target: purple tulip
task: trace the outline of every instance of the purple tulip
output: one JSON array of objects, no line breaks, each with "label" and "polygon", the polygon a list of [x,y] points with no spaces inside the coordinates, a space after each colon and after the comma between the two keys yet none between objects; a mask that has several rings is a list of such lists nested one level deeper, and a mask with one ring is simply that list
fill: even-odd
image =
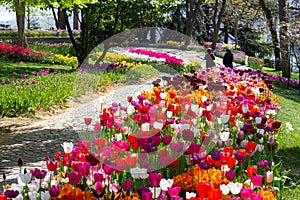
[{"label": "purple tulip", "polygon": [[82,163],[81,163],[77,165],[77,169],[79,173],[83,176],[88,175],[90,166],[90,163],[86,162]]},{"label": "purple tulip", "polygon": [[6,190],[4,193],[5,196],[9,198],[14,198],[18,196],[19,195],[19,191],[17,190]]},{"label": "purple tulip", "polygon": [[163,143],[166,145],[170,144],[170,143],[172,140],[172,136],[170,135],[164,135],[163,139]]},{"label": "purple tulip", "polygon": [[124,191],[126,191],[130,189],[132,189],[132,181],[129,179],[128,179],[122,183],[122,187]]},{"label": "purple tulip", "polygon": [[96,182],[100,182],[104,181],[104,175],[100,173],[94,173],[94,181]]},{"label": "purple tulip", "polygon": [[33,169],[35,170],[31,170],[32,177],[33,176],[37,178],[37,179],[41,179],[45,178],[45,177],[47,173],[45,170],[41,170],[37,168]]},{"label": "purple tulip", "polygon": [[236,172],[231,170],[229,172],[228,170],[225,174],[226,178],[230,181],[234,180],[236,175]]},{"label": "purple tulip", "polygon": [[50,196],[53,197],[57,197],[59,194],[59,188],[53,185],[49,191]]},{"label": "purple tulip", "polygon": [[68,174],[69,182],[70,184],[75,185],[79,184],[80,180],[82,179],[82,175],[79,173],[75,171],[71,172],[73,173]]},{"label": "purple tulip", "polygon": [[12,74],[13,77],[17,76],[17,74],[18,73],[14,72]]},{"label": "purple tulip", "polygon": [[96,182],[95,184],[95,188],[94,188],[97,194],[102,194],[104,191],[105,187],[106,186],[101,183],[103,182]]},{"label": "purple tulip", "polygon": [[146,191],[142,192],[142,200],[152,200],[152,192],[150,191]]}]

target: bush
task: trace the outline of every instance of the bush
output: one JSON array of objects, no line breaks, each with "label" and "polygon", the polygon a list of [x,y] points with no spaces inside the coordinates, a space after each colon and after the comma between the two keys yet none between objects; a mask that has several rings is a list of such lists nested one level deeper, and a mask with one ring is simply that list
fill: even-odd
[{"label": "bush", "polygon": [[253,68],[251,69],[259,70],[261,71],[264,65],[264,60],[260,58],[254,57],[249,56],[248,61],[248,67]]}]

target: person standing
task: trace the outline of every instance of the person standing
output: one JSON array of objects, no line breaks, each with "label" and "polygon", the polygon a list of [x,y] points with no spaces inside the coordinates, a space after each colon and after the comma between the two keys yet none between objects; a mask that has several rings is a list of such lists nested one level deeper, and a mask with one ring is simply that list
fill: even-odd
[{"label": "person standing", "polygon": [[230,50],[231,49],[226,49],[226,52],[223,58],[223,65],[226,67],[230,67],[232,70],[233,66],[233,55]]},{"label": "person standing", "polygon": [[214,61],[215,60],[215,56],[214,56],[211,48],[210,47],[207,51],[207,53],[204,58],[206,61],[206,68],[210,68],[216,65]]}]

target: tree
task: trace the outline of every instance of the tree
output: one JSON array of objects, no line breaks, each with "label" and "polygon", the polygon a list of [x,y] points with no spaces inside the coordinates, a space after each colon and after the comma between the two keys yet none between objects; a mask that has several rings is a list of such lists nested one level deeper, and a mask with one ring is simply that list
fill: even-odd
[{"label": "tree", "polygon": [[280,70],[280,60],[281,62],[280,54],[280,50],[278,37],[276,29],[276,27],[273,22],[273,16],[271,10],[266,6],[265,1],[266,0],[259,0],[259,3],[261,7],[264,12],[265,16],[267,20],[268,27],[271,34],[273,46],[274,53],[275,59],[275,70],[278,71]]},{"label": "tree", "polygon": [[214,8],[213,21],[214,30],[213,32],[212,49],[215,49],[218,38],[220,26],[224,13],[225,10],[226,0],[222,0],[221,8],[219,8],[219,0],[215,0]]}]

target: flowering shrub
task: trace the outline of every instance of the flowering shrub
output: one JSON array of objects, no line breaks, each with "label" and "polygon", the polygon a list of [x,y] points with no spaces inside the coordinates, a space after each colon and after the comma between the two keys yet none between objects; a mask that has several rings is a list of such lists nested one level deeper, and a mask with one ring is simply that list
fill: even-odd
[{"label": "flowering shrub", "polygon": [[[211,47],[212,43],[213,42],[204,42],[203,45],[208,48]],[[216,47],[222,47],[223,45],[223,43],[216,43]]]},{"label": "flowering shrub", "polygon": [[42,52],[40,51],[36,51],[32,50],[29,48],[20,47],[16,45],[11,46],[7,44],[0,44],[0,58],[7,60],[17,61],[30,62],[44,63],[53,64],[61,64],[66,65],[77,66],[78,62],[76,57],[72,57],[55,54]]},{"label": "flowering shrub", "polygon": [[16,198],[21,199],[26,196],[34,200],[38,195],[43,199],[150,199],[191,199],[195,200],[206,199],[214,200],[225,199],[231,200],[242,199],[275,199],[277,195],[275,188],[281,184],[275,177],[276,167],[274,158],[275,150],[277,146],[276,139],[281,123],[276,120],[276,113],[279,109],[271,95],[274,88],[264,74],[257,71],[247,70],[234,70],[216,67],[206,71],[194,71],[183,76],[165,77],[161,80],[154,81],[152,90],[143,92],[135,97],[128,96],[128,105],[120,105],[115,102],[109,107],[103,108],[99,118],[92,124],[93,120],[89,117],[83,120],[87,128],[77,146],[72,143],[66,142],[62,144],[64,153],[57,152],[53,158],[47,160],[46,165],[48,172],[37,169],[19,175],[19,182],[6,187],[4,195],[9,198]]}]

